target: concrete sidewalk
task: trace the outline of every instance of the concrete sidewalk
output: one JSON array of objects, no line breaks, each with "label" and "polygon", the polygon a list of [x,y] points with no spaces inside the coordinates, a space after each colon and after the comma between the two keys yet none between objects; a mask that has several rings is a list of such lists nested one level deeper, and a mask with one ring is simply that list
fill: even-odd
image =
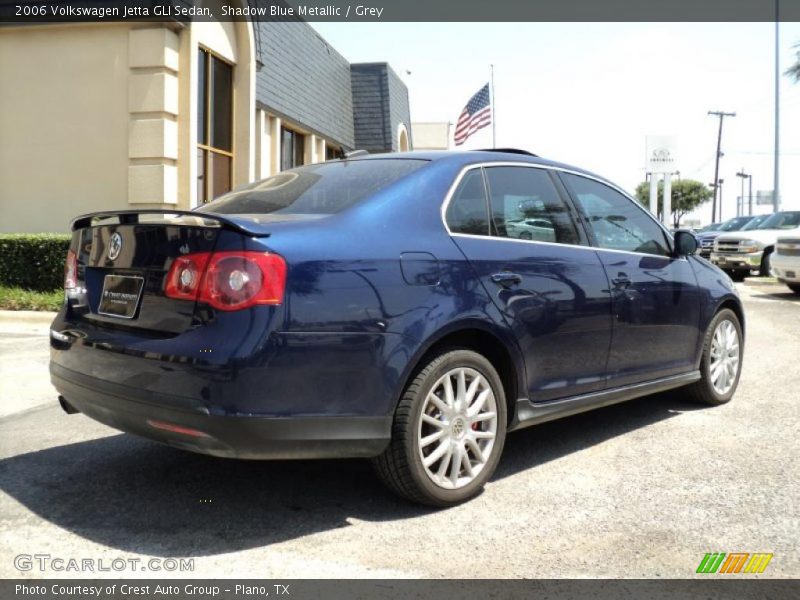
[{"label": "concrete sidewalk", "polygon": [[56,315],[56,312],[40,311],[18,311],[0,310],[0,334],[6,333],[33,334],[48,335],[50,326]]},{"label": "concrete sidewalk", "polygon": [[24,311],[0,311],[0,417],[22,412],[48,403],[54,403],[58,395],[50,383],[48,370],[49,356],[49,330],[56,313],[52,312]]}]

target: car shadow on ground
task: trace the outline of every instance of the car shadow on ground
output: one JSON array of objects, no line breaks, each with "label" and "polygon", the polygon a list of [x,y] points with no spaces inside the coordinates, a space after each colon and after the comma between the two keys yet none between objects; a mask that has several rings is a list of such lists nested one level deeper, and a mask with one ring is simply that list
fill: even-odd
[{"label": "car shadow on ground", "polygon": [[[227,460],[185,452],[123,434],[18,455],[0,461],[0,488],[42,519],[91,541],[121,550],[157,556],[207,556],[264,546],[349,525],[348,518],[372,521],[409,519],[432,512],[392,496],[375,477],[367,460],[262,462]],[[664,393],[537,426],[510,435],[495,479],[507,477],[696,408],[677,393]]]},{"label": "car shadow on ground", "polygon": [[800,295],[794,293],[790,291],[785,292],[762,292],[754,296],[757,298],[769,300],[779,300],[800,303]]}]

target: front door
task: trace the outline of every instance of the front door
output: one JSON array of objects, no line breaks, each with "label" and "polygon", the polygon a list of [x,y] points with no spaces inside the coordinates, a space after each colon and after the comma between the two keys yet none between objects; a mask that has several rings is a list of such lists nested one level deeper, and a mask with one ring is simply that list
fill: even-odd
[{"label": "front door", "polygon": [[573,174],[562,174],[562,178],[573,195],[595,244],[609,281],[614,321],[608,368],[608,387],[615,387],[692,371],[700,335],[700,296],[695,274],[688,260],[672,256],[671,243],[664,229],[643,209],[632,200],[613,188],[593,179]]}]

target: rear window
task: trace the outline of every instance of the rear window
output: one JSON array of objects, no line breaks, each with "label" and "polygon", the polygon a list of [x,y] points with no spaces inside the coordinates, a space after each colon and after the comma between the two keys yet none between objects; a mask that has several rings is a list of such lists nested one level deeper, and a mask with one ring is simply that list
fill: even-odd
[{"label": "rear window", "polygon": [[250,184],[223,195],[202,207],[199,211],[221,214],[332,214],[337,213],[388,186],[425,165],[429,161],[413,159],[369,159],[371,160],[338,161],[305,166],[289,170],[255,183]]}]

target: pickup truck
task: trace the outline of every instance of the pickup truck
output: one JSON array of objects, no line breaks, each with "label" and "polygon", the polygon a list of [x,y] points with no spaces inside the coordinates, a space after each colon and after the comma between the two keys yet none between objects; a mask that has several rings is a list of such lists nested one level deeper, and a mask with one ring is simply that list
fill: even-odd
[{"label": "pickup truck", "polygon": [[797,229],[790,235],[779,237],[777,241],[771,262],[772,275],[776,277],[778,281],[787,285],[795,294],[800,295],[800,229]]},{"label": "pickup truck", "polygon": [[722,234],[715,239],[710,261],[724,271],[735,281],[741,281],[755,269],[763,276],[769,276],[771,272],[771,261],[778,238],[786,233],[786,231],[800,227],[800,211],[781,211],[773,214],[754,229],[743,231]]}]

